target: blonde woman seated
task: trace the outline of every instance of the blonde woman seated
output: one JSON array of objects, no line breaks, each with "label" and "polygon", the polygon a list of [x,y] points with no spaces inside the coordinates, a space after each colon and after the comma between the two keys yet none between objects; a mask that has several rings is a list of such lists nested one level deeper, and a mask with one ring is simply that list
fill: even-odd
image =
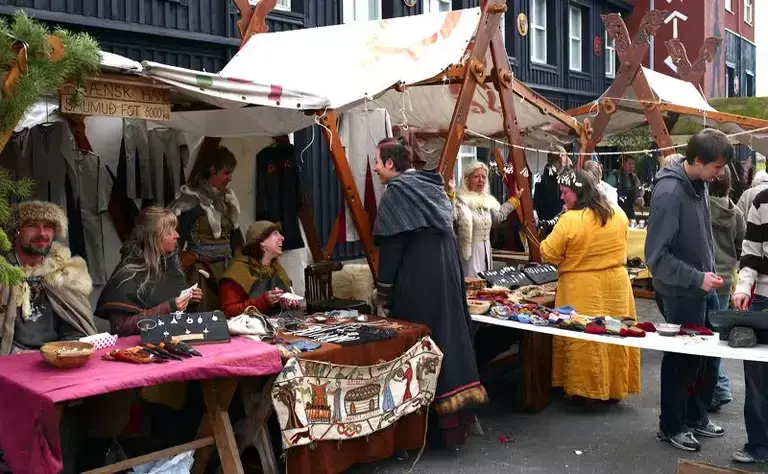
[{"label": "blonde woman seated", "polygon": [[[541,244],[541,253],[545,260],[558,266],[557,306],[572,306],[579,314],[587,316],[611,316],[636,319],[636,308],[626,267],[628,218],[617,206],[609,204],[596,188],[592,176],[582,170],[567,170],[559,176],[561,195],[567,210],[560,218],[550,234]],[[615,403],[640,390],[640,349],[557,336],[553,340],[552,381],[554,387],[562,387],[567,395],[586,404],[597,402]]]},{"label": "blonde woman seated", "polygon": [[457,235],[462,265],[465,277],[476,277],[478,273],[486,271],[492,268],[492,258],[490,240],[490,232],[493,225],[501,223],[515,210],[520,214],[520,203],[519,199],[522,194],[522,189],[502,205],[491,195],[488,180],[489,169],[483,162],[475,161],[468,164],[464,169],[459,189],[456,193],[454,179],[449,180],[449,196],[454,204],[454,215],[458,225]]}]

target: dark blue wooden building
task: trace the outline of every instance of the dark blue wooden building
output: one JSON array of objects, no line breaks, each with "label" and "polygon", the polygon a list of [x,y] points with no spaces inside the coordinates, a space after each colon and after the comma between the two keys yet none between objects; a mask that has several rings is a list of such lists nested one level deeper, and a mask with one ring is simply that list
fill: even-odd
[{"label": "dark blue wooden building", "polygon": [[[86,31],[95,37],[105,50],[137,60],[151,60],[171,65],[212,72],[220,70],[236,51],[239,41],[235,24],[239,13],[231,0],[0,0],[0,15],[11,14],[20,9],[37,18],[73,30]],[[602,13],[618,12],[627,15],[633,6],[626,0],[508,0],[508,10],[504,19],[504,37],[515,75],[558,106],[565,109],[581,105],[597,98],[608,86],[617,68],[615,54],[600,17]],[[477,6],[479,0],[416,0],[415,6],[409,8],[404,0],[278,0],[278,6],[268,17],[269,31],[281,31],[466,8]],[[315,140],[305,156],[304,167],[305,186],[310,199],[321,239],[327,236],[342,203],[342,196],[324,140]],[[339,244],[336,253],[339,258],[361,255],[359,246],[352,244]],[[296,145],[300,150],[310,143],[312,131],[306,130],[296,134]],[[462,146],[462,159],[487,156],[484,151]],[[529,25],[527,35],[522,37],[518,31],[518,17],[521,13],[525,15]]]}]

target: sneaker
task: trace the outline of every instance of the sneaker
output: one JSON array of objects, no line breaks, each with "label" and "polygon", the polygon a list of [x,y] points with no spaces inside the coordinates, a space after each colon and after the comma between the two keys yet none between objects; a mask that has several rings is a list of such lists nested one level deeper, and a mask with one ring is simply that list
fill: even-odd
[{"label": "sneaker", "polygon": [[736,462],[753,464],[756,463],[764,463],[768,462],[768,459],[759,459],[755,457],[748,452],[744,449],[742,449],[732,454],[732,460]]},{"label": "sneaker", "polygon": [[719,412],[724,405],[726,405],[732,401],[731,399],[720,400],[716,400],[714,398],[710,405],[707,409],[707,411],[711,413],[715,413]]},{"label": "sneaker", "polygon": [[691,432],[682,432],[670,437],[666,435],[660,430],[657,434],[657,440],[668,442],[673,446],[682,450],[691,452],[701,450],[701,445]]},{"label": "sneaker", "polygon": [[724,436],[725,430],[721,427],[717,425],[710,421],[708,421],[706,425],[702,425],[697,427],[693,427],[693,433],[705,437],[712,438],[716,438]]}]

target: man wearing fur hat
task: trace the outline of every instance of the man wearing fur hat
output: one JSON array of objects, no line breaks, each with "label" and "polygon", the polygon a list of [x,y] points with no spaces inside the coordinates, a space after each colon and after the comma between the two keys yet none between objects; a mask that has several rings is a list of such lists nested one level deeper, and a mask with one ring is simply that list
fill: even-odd
[{"label": "man wearing fur hat", "polygon": [[56,238],[67,237],[67,219],[63,210],[54,204],[40,201],[25,201],[14,207],[8,235],[12,240],[12,250],[5,256],[10,263],[23,269],[25,277],[20,285],[13,287],[0,286],[0,355],[27,350],[36,350],[47,342],[78,339],[96,333],[89,297],[93,286],[84,259],[72,256],[67,247],[55,241]]}]

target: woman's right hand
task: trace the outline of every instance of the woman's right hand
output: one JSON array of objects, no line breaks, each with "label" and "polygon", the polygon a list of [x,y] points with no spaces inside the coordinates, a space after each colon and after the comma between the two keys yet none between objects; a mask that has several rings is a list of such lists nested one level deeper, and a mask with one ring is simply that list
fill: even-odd
[{"label": "woman's right hand", "polygon": [[455,179],[456,178],[452,177],[448,180],[447,186],[448,190],[448,192],[453,193],[455,192],[456,184]]},{"label": "woman's right hand", "polygon": [[270,290],[265,293],[266,298],[270,305],[274,305],[278,303],[280,298],[284,292],[281,288],[275,288]]},{"label": "woman's right hand", "polygon": [[185,311],[187,308],[191,298],[191,293],[186,293],[188,294],[183,294],[179,296],[175,299],[175,304],[177,311]]}]

